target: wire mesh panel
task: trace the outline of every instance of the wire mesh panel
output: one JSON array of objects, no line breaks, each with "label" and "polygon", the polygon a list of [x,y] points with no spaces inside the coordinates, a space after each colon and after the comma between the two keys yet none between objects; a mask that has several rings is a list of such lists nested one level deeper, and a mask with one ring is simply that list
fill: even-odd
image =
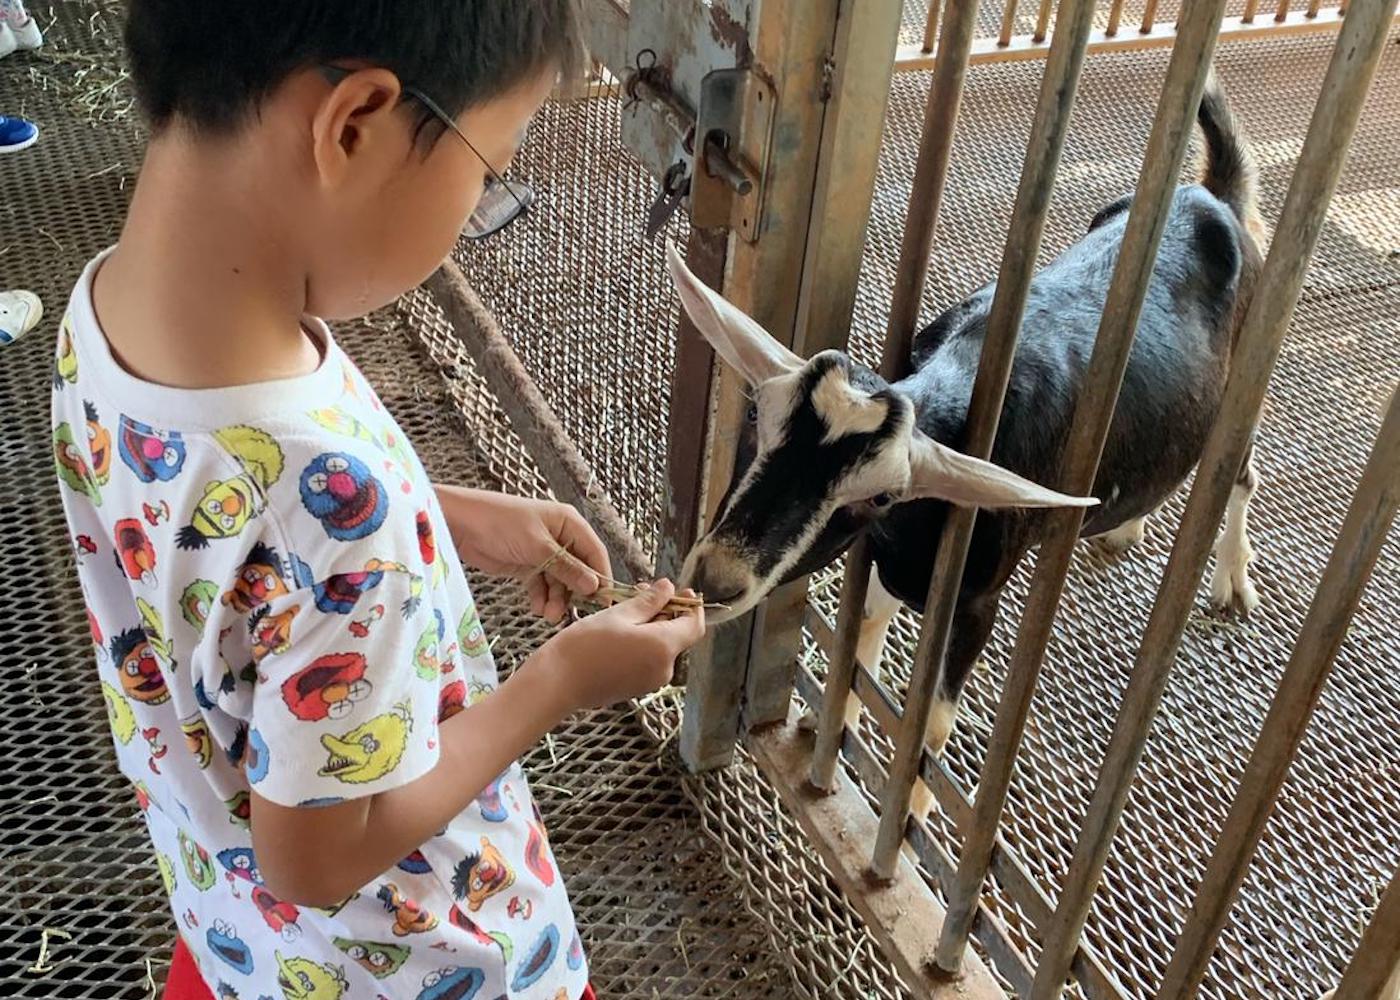
[{"label": "wire mesh panel", "polygon": [[[1245,623],[1201,615],[1192,626],[1088,927],[1088,938],[1133,995],[1151,996],[1326,557],[1400,366],[1400,272],[1395,253],[1400,224],[1400,166],[1392,137],[1400,118],[1400,54],[1392,47],[1375,86],[1265,413],[1258,458],[1264,485],[1254,514],[1256,565],[1265,605]],[[1203,996],[1316,996],[1335,981],[1359,933],[1361,918],[1400,857],[1400,740],[1400,643],[1386,631],[1395,619],[1400,572],[1393,541],[1381,564],[1213,966]],[[1086,546],[1074,568],[1006,814],[1004,837],[1053,898],[1069,858],[1179,513],[1180,496],[1153,523],[1143,546],[1116,560]],[[1041,70],[1031,65],[979,67],[970,79],[925,300],[930,315],[994,276]],[[1167,54],[1097,55],[1087,64],[1046,239],[1047,258],[1081,235],[1095,211],[1133,186]],[[1264,217],[1277,213],[1333,41],[1325,38],[1224,47],[1216,60],[1261,162]],[[878,358],[923,103],[923,81],[909,76],[896,84],[855,332],[858,355],[868,363]],[[969,690],[961,731],[947,752],[951,768],[966,788],[976,784],[1013,630],[1001,628]],[[887,663],[908,664],[916,638],[917,620],[902,615]],[[1014,608],[1024,596],[1028,565],[1012,588]],[[1025,920],[1006,913],[1007,923],[1025,933]],[[824,598],[834,616],[834,588]]]}]

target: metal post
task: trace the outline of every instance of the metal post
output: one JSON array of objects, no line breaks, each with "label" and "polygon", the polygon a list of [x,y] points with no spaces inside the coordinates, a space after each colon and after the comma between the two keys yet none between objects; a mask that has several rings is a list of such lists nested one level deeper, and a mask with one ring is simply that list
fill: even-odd
[{"label": "metal post", "polygon": [[1223,827],[1158,995],[1159,999],[1195,997],[1224,923],[1251,861],[1356,608],[1400,506],[1400,391],[1398,387],[1300,634],[1245,771],[1229,815]]},{"label": "metal post", "polygon": [[1153,30],[1158,5],[1157,0],[1147,0],[1144,9],[1140,30],[1142,34],[1149,34]]},{"label": "metal post", "polygon": [[[950,162],[958,111],[976,23],[977,0],[948,0],[944,29],[927,101],[909,215],[906,224],[898,273],[912,276],[897,288],[886,337],[881,368],[887,379],[899,378],[907,367],[910,347],[917,323],[921,292],[929,268],[933,235]],[[871,567],[868,546],[862,538],[849,552],[836,629],[836,643],[827,674],[821,717],[811,769],[811,782],[821,790],[831,789],[844,725],[844,705],[855,675],[855,654]],[[930,16],[936,16],[938,0],[934,0]]]},{"label": "metal post", "polygon": [[1341,982],[1330,1000],[1391,1000],[1400,995],[1400,871],[1397,872],[1380,900],[1376,911]]},{"label": "metal post", "polygon": [[[1145,154],[1141,174],[1063,460],[1062,490],[1083,495],[1092,490],[1161,239],[1171,207],[1224,10],[1224,0],[1187,0]],[[1082,509],[1050,511],[1029,597],[1000,702],[986,761],[981,770],[972,826],[966,837],[956,880],[948,890],[949,913],[935,959],[944,970],[956,971],[963,956],[992,853],[1042,662],[1084,517]]]},{"label": "metal post", "polygon": [[940,13],[940,0],[929,0],[921,51],[925,54],[933,53],[938,30]]},{"label": "metal post", "polygon": [[[988,325],[984,347],[967,420],[965,451],[977,457],[988,458],[994,442],[1023,314],[1094,15],[1094,0],[1063,0],[1043,79]],[[888,782],[881,803],[880,828],[872,862],[876,876],[887,879],[895,869],[904,835],[910,798],[924,744],[924,736],[949,638],[951,623],[977,511],[954,507],[948,516],[935,563],[913,671]]]},{"label": "metal post", "polygon": [[1105,30],[1105,35],[1110,38],[1117,36],[1120,26],[1122,13],[1125,5],[1125,0],[1113,0],[1110,10],[1109,18]]},{"label": "metal post", "polygon": [[1339,37],[1260,280],[1239,337],[1220,412],[1200,464],[1194,486],[1144,636],[1042,954],[1032,994],[1033,1000],[1060,996],[1155,714],[1162,696],[1215,534],[1249,445],[1266,390],[1367,93],[1389,34],[1386,29],[1397,0],[1354,0]]},{"label": "metal post", "polygon": [[1015,23],[1018,10],[1018,0],[1005,0],[1005,3],[998,41],[998,46],[1005,47],[1009,45],[1014,34]]},{"label": "metal post", "polygon": [[[1041,0],[1036,25],[1033,36],[1033,41],[1038,44],[1043,43],[1048,34],[1050,20],[1053,8],[1053,0]],[[1116,0],[1115,9],[1120,10],[1123,0]]]}]

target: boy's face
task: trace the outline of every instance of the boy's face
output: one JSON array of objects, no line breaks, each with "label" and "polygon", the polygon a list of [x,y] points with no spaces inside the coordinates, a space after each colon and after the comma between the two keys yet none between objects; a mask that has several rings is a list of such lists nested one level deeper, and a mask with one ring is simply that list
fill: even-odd
[{"label": "boy's face", "polygon": [[458,136],[431,123],[431,134],[442,133],[430,149],[414,138],[423,107],[411,99],[398,100],[398,81],[385,70],[362,70],[333,85],[323,79],[305,84],[318,90],[311,126],[314,189],[307,210],[305,257],[310,263],[307,287],[307,312],[331,320],[357,318],[388,304],[426,279],[453,249],[490,176],[487,164],[501,175],[507,171],[522,142],[528,124],[552,89],[555,74],[547,73],[465,113],[456,122],[476,152]]}]

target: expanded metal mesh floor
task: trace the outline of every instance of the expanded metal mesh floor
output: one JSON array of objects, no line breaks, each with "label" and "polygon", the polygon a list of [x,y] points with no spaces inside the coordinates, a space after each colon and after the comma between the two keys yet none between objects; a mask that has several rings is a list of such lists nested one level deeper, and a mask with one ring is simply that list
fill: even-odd
[{"label": "expanded metal mesh floor", "polygon": [[[7,1000],[146,999],[162,981],[174,933],[133,797],[112,766],[105,711],[92,681],[90,641],[53,480],[47,416],[53,328],[83,262],[115,238],[139,155],[139,140],[115,58],[117,4],[30,5],[47,30],[49,46],[41,58],[10,58],[0,65],[0,107],[38,119],[45,131],[38,147],[0,160],[0,286],[29,288],[42,295],[52,321],[0,354],[0,542],[10,554],[11,603],[0,629],[0,993]],[[557,731],[527,761],[588,942],[595,981],[603,996],[640,999],[687,996],[744,1000],[782,1000],[793,995],[792,978],[725,868],[705,815],[688,795],[667,747],[626,711],[581,717]],[[499,488],[506,459],[512,487],[537,495],[544,490],[485,393],[473,396],[494,436],[466,441],[443,376],[394,314],[339,332],[438,478]],[[548,635],[520,605],[513,588],[482,580],[477,591],[503,667],[509,670]],[[47,960],[35,972],[47,932]]]},{"label": "expanded metal mesh floor", "polygon": [[[1400,368],[1400,85],[1400,47],[1389,47],[1367,107],[1266,406],[1257,461],[1264,484],[1254,507],[1255,574],[1265,605],[1247,622],[1221,620],[1201,611],[1193,620],[1089,924],[1088,939],[1132,997],[1152,995],[1298,628]],[[642,220],[655,185],[618,144],[616,101],[549,106],[518,166],[554,205],[545,234],[523,230],[486,254],[464,255],[461,261],[608,491],[648,546],[655,540],[675,312],[654,247],[641,240]],[[1400,593],[1400,542],[1385,551],[1209,974],[1203,997],[1313,998],[1335,983],[1381,887],[1400,861],[1400,649],[1393,630]],[[1086,546],[1076,560],[1008,807],[1005,838],[1052,899],[1057,894],[1183,503],[1179,496],[1153,521],[1143,546],[1113,560]],[[1034,63],[979,66],[970,75],[959,136],[925,299],[925,320],[996,274],[1042,68]],[[1080,235],[1095,212],[1134,184],[1168,56],[1159,51],[1091,57],[1087,65],[1045,239],[1045,261]],[[1331,49],[1332,35],[1226,45],[1216,61],[1261,163],[1265,219],[1276,218]],[[895,83],[854,329],[855,353],[867,361],[877,357],[893,283],[928,77],[910,73]],[[947,760],[966,788],[975,785],[1028,573],[1019,575]],[[727,833],[731,858],[743,858],[751,893],[782,882],[784,869],[750,858],[751,831]],[[1029,923],[1000,886],[992,886],[992,908],[1035,955]],[[803,942],[802,928],[784,913],[763,910],[779,941]],[[908,663],[917,624],[902,616],[890,661]],[[885,973],[843,995],[896,993]],[[743,801],[729,798],[713,807],[723,833]],[[995,33],[999,11],[983,12],[983,34]],[[906,38],[918,37],[921,13],[907,17]]]}]

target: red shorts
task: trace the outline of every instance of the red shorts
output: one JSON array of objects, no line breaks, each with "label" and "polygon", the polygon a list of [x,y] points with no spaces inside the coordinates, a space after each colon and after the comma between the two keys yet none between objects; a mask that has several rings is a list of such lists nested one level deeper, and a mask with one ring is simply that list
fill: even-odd
[{"label": "red shorts", "polygon": [[[174,952],[162,1000],[215,1000],[199,973],[192,956],[182,939],[178,939]],[[593,988],[589,985],[580,1000],[597,1000]]]}]

